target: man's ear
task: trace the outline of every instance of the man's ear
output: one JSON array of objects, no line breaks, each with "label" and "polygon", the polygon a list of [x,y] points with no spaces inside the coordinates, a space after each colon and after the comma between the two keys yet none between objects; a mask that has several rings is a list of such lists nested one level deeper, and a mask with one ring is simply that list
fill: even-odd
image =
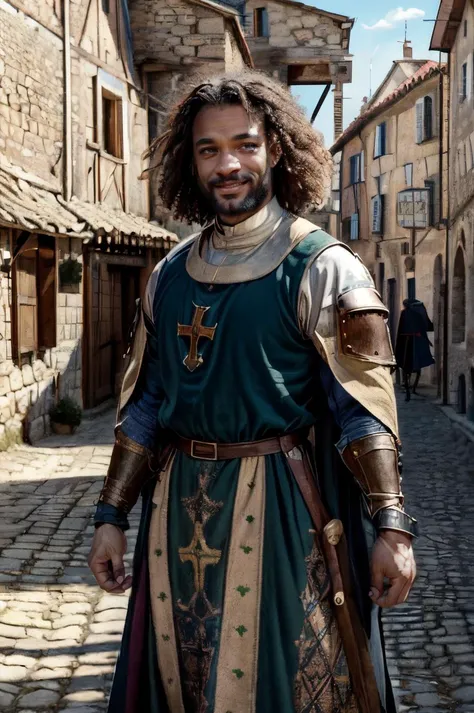
[{"label": "man's ear", "polygon": [[281,146],[279,142],[276,138],[273,138],[270,143],[269,149],[270,161],[271,168],[275,168],[279,161],[282,155],[282,150]]}]

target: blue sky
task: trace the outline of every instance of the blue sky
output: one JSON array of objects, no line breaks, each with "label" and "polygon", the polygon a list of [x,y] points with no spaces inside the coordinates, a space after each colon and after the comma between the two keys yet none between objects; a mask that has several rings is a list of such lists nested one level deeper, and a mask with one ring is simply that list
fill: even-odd
[{"label": "blue sky", "polygon": [[[414,4],[397,5],[389,0],[380,0],[376,2],[368,0],[336,0],[332,6],[325,0],[304,0],[307,4],[354,18],[354,7],[357,7],[356,21],[351,34],[350,52],[353,56],[353,83],[344,85],[344,127],[348,125],[359,113],[364,95],[369,97],[370,75],[370,65],[372,61],[372,93],[377,88],[389,70],[394,59],[402,59],[402,45],[405,29],[405,17],[408,18],[408,39],[412,41],[414,59],[438,59],[438,53],[428,51],[434,23],[423,21],[427,19],[435,19],[439,4],[438,0],[414,0]],[[324,134],[326,146],[330,146],[333,140],[333,94],[330,93],[315,123],[316,127]],[[292,87],[293,94],[298,97],[310,117],[321,93],[321,87]]]}]

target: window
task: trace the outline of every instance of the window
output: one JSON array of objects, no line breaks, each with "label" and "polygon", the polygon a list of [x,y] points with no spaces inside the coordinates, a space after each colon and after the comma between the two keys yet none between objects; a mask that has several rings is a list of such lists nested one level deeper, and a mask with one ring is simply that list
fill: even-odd
[{"label": "window", "polygon": [[102,0],[102,8],[104,12],[104,13],[109,14],[110,12],[110,0]]},{"label": "window", "polygon": [[380,261],[379,266],[379,291],[382,301],[384,300],[385,282],[385,263]]},{"label": "window", "polygon": [[416,278],[408,278],[407,281],[407,293],[408,299],[412,300],[416,299]]},{"label": "window", "polygon": [[416,143],[420,144],[424,141],[432,139],[435,135],[434,126],[434,121],[435,107],[433,95],[427,95],[416,102],[415,110],[416,112]]},{"label": "window", "polygon": [[426,180],[425,185],[429,190],[428,224],[428,225],[433,226],[438,222],[436,219],[435,210],[437,202],[436,199],[436,182],[433,180]]},{"label": "window", "polygon": [[103,136],[103,149],[109,154],[118,158],[123,158],[123,142],[122,99],[102,88],[102,114]]},{"label": "window", "polygon": [[256,8],[254,11],[254,37],[269,37],[269,29],[268,10],[265,8]]},{"label": "window", "polygon": [[350,156],[350,184],[352,185],[364,181],[364,152]]},{"label": "window", "polygon": [[424,140],[428,140],[433,138],[433,100],[431,96],[425,96],[424,99],[424,110],[423,115],[424,127]]},{"label": "window", "polygon": [[376,127],[375,139],[374,152],[374,158],[381,156],[386,154],[386,123],[384,122]]},{"label": "window", "polygon": [[461,70],[461,88],[460,95],[461,101],[466,100],[468,95],[468,80],[467,82],[468,67],[467,63],[463,63]]},{"label": "window", "polygon": [[401,245],[401,255],[405,256],[410,255],[410,243],[408,242],[403,242]]},{"label": "window", "polygon": [[351,241],[359,239],[359,213],[353,213],[350,218],[350,239]]},{"label": "window", "polygon": [[384,196],[379,194],[373,197],[371,201],[372,229],[372,234],[383,234],[384,201]]},{"label": "window", "polygon": [[54,237],[30,235],[24,243],[20,252],[14,264],[13,273],[14,313],[13,348],[15,358],[21,360],[22,355],[36,352],[40,350],[56,346],[56,265],[55,242]]},{"label": "window", "polygon": [[413,165],[411,162],[410,164],[406,164],[404,167],[405,175],[405,180],[406,186],[411,187],[413,186]]},{"label": "window", "polygon": [[467,20],[464,20],[464,37],[467,37],[467,24],[468,26]]},{"label": "window", "polygon": [[466,334],[466,273],[464,255],[463,249],[460,245],[457,250],[454,265],[454,269],[452,289],[452,343],[464,343]]}]

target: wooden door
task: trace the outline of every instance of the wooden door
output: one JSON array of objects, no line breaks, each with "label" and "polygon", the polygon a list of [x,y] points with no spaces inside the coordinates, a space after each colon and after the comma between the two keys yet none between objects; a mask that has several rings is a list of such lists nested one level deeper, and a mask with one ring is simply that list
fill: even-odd
[{"label": "wooden door", "polygon": [[37,250],[27,250],[17,258],[15,272],[16,314],[17,331],[15,345],[18,358],[27,353],[36,352],[38,345],[37,293]]}]

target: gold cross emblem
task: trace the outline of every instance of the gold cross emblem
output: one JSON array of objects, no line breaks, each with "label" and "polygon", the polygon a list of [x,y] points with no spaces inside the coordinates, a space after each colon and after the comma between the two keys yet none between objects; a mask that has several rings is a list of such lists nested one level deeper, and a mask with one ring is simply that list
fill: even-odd
[{"label": "gold cross emblem", "polygon": [[200,522],[196,522],[192,541],[188,547],[179,549],[179,555],[182,562],[191,561],[194,572],[194,583],[196,592],[203,592],[205,584],[205,573],[207,566],[216,565],[220,560],[222,554],[220,550],[214,549],[208,546],[203,533],[203,524]]},{"label": "gold cross emblem", "polygon": [[191,325],[183,325],[178,323],[178,336],[190,337],[190,346],[189,351],[183,362],[189,371],[193,371],[203,363],[202,355],[198,354],[198,343],[201,338],[206,338],[213,341],[217,326],[217,322],[213,327],[202,326],[202,322],[205,314],[211,307],[198,306],[194,302],[195,311]]}]

